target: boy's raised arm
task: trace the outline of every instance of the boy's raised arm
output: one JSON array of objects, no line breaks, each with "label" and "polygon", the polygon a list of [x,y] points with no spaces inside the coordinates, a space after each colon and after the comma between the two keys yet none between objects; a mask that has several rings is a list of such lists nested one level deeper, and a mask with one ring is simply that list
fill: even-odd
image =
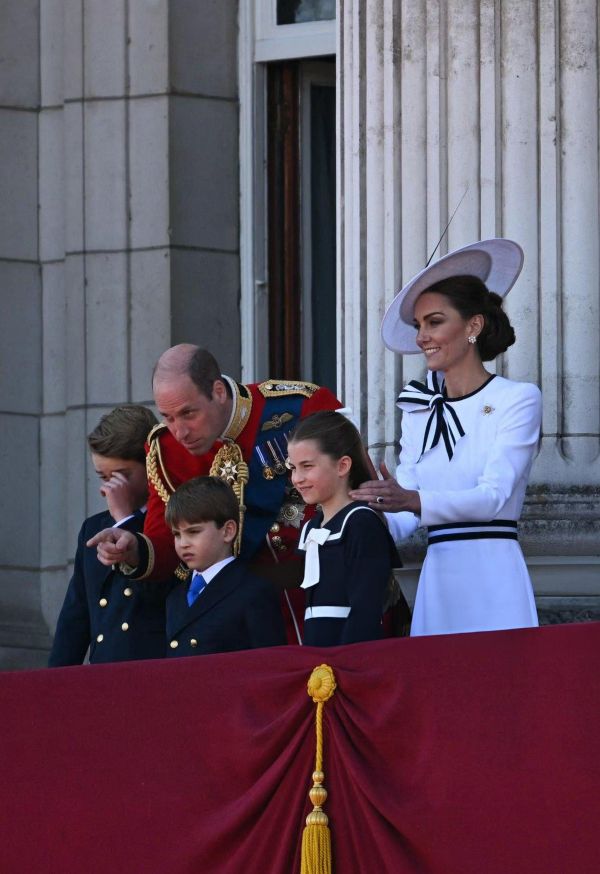
[{"label": "boy's raised arm", "polygon": [[139,560],[139,549],[137,539],[132,532],[119,528],[106,528],[99,532],[86,543],[87,547],[97,547],[97,557],[102,564],[108,566],[121,563],[128,565],[133,568],[137,567]]}]

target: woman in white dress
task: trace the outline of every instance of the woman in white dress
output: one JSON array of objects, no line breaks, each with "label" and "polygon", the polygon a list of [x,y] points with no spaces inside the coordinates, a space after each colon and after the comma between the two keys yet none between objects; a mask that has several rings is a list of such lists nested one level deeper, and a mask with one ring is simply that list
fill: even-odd
[{"label": "woman in white dress", "polygon": [[428,366],[427,386],[413,380],[399,395],[398,406],[403,410],[400,461],[394,479],[382,464],[383,479],[362,484],[351,496],[385,512],[395,541],[403,540],[420,525],[428,529],[428,549],[418,585],[411,636],[537,626],[538,622],[531,582],[518,541],[517,528],[531,466],[537,450],[541,423],[541,395],[536,385],[516,382],[489,373],[483,366],[514,343],[514,332],[502,307],[502,299],[514,283],[522,267],[523,253],[518,245],[510,240],[496,239],[479,242],[452,252],[414,277],[396,297],[383,319],[382,336],[387,347],[404,354],[423,352]]}]

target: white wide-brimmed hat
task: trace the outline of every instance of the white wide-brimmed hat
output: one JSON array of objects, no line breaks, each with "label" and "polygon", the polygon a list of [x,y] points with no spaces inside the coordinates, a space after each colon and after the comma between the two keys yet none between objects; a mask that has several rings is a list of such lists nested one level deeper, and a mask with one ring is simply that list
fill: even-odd
[{"label": "white wide-brimmed hat", "polygon": [[391,350],[403,354],[413,354],[421,351],[416,344],[417,331],[413,324],[415,303],[420,294],[435,283],[454,276],[471,275],[479,278],[485,283],[488,289],[503,297],[510,291],[521,271],[524,257],[521,247],[514,241],[503,238],[495,238],[479,241],[449,253],[427,267],[410,280],[396,296],[388,308],[382,322],[381,333],[384,344]]}]

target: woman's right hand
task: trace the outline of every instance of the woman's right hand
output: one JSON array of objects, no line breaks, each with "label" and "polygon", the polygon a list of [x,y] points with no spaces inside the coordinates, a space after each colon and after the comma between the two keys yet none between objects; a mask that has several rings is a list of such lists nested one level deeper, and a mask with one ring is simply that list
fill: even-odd
[{"label": "woman's right hand", "polygon": [[389,472],[384,462],[379,465],[382,478],[364,482],[357,488],[352,490],[349,494],[352,500],[367,502],[374,509],[384,512],[394,512],[408,511],[420,516],[421,508],[419,491],[404,489]]}]

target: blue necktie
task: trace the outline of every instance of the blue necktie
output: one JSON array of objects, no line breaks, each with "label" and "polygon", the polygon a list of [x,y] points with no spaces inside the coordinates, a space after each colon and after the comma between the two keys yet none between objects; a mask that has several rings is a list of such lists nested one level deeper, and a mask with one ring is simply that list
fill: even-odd
[{"label": "blue necktie", "polygon": [[194,572],[187,594],[188,605],[191,607],[201,593],[206,587],[207,583],[201,573]]}]

